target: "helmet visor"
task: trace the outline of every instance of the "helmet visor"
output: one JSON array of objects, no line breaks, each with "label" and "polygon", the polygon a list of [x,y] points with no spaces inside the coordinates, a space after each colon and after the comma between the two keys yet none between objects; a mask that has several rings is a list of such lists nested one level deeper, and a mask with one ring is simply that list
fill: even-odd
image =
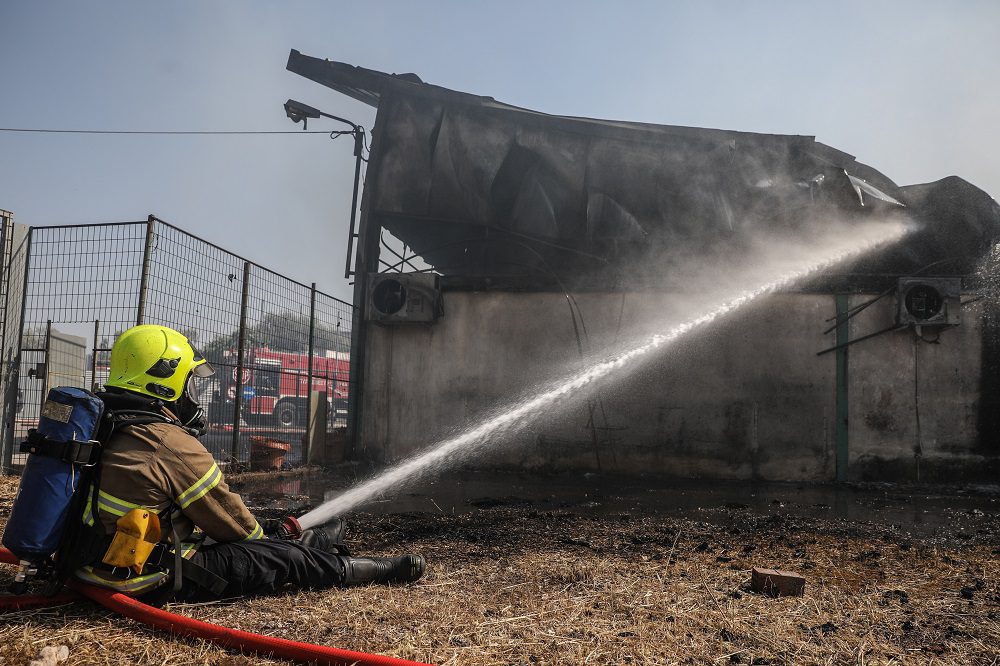
[{"label": "helmet visor", "polygon": [[200,403],[200,385],[201,383],[193,373],[188,378],[185,387],[185,395],[190,401],[196,405]]},{"label": "helmet visor", "polygon": [[193,363],[201,363],[195,366],[191,371],[194,376],[203,378],[211,376],[215,374],[214,368],[206,361],[204,357],[197,349],[192,346],[193,354],[194,352]]}]

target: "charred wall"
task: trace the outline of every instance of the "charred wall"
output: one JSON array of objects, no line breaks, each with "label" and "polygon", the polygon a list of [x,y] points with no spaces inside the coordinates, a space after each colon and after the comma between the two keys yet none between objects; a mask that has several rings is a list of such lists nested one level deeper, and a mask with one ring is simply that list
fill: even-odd
[{"label": "charred wall", "polygon": [[1000,449],[1000,243],[997,243],[986,253],[979,265],[972,281],[979,294],[982,319],[981,347],[982,351],[982,372],[980,382],[980,402],[978,424],[981,451],[987,455],[995,455]]},{"label": "charred wall", "polygon": [[[1000,237],[1000,207],[987,194],[959,178],[901,187],[879,171],[808,136],[772,135],[547,115],[427,84],[414,75],[391,75],[291,52],[288,69],[379,109],[363,198],[357,261],[356,302],[365,301],[364,273],[380,271],[379,238],[386,229],[436,270],[445,288],[445,317],[426,328],[367,324],[358,310],[351,375],[359,390],[355,438],[359,454],[382,460],[398,459],[533,386],[535,381],[574,366],[579,342],[562,309],[572,293],[583,304],[595,349],[635,330],[612,314],[653,312],[686,284],[680,264],[705,257],[725,267],[724,247],[736,253],[765,237],[902,214],[918,225],[902,242],[798,286],[802,293],[777,295],[730,324],[599,396],[581,397],[566,419],[528,433],[497,459],[509,464],[602,469],[615,464],[632,471],[738,478],[831,479],[833,474],[833,358],[813,356],[832,343],[821,332],[833,308],[833,293],[851,293],[853,304],[892,287],[901,276],[947,276],[968,279],[981,255]],[[959,327],[944,330],[936,344],[914,339],[912,329],[894,331],[849,349],[850,465],[852,478],[937,478],[990,475],[1000,452],[1000,345],[997,319],[970,310]],[[865,322],[892,326],[890,298],[852,321],[853,335],[870,331]],[[618,415],[597,428],[594,413]]]},{"label": "charred wall", "polygon": [[[380,103],[378,167],[370,173],[369,223],[387,229],[442,275],[459,278],[523,276],[540,291],[561,284],[577,289],[601,291],[614,284],[624,288],[670,288],[662,266],[718,246],[746,247],[761,232],[800,231],[835,219],[864,218],[901,208],[891,197],[900,191],[888,178],[807,136],[770,135],[557,117],[496,105],[461,102],[436,96],[393,95]],[[848,170],[866,174],[888,193],[883,200],[861,191]]]},{"label": "charred wall", "polygon": [[[948,329],[923,329],[920,336],[907,328],[849,347],[849,437],[851,456],[850,478],[861,480],[893,480],[951,482],[989,479],[1000,467],[1000,450],[987,451],[982,448],[979,425],[983,408],[981,388],[988,371],[980,341],[986,328],[980,301],[963,307],[961,325]],[[857,337],[893,321],[895,304],[889,299],[873,306],[851,323],[851,337]],[[863,302],[864,295],[851,298],[852,306]]]},{"label": "charred wall", "polygon": [[[790,293],[775,295],[640,366],[637,371],[597,391],[574,396],[497,449],[477,456],[472,465],[527,469],[599,471],[627,474],[745,479],[833,481],[836,470],[834,355],[815,355],[833,342],[823,331],[835,308],[832,295]],[[372,326],[366,373],[364,427],[365,456],[380,461],[400,460],[534,388],[540,377],[559,377],[582,364],[564,297],[561,293],[445,292],[445,317],[431,326]],[[1000,452],[981,449],[978,421],[982,358],[978,342],[983,332],[981,311],[970,305],[960,326],[943,331],[935,344],[917,339],[911,330],[896,331],[852,346],[849,352],[849,478],[856,480],[988,480],[997,471]],[[577,295],[593,347],[600,348],[652,327],[652,313],[669,310],[671,295],[647,293],[592,293]],[[852,320],[852,338],[882,327],[895,316],[891,298]],[[869,299],[872,293],[851,298],[851,306]]]}]

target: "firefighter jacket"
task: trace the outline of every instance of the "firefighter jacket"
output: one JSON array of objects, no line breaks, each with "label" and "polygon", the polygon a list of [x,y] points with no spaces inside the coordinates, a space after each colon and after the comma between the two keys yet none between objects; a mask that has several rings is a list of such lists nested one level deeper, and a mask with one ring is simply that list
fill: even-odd
[{"label": "firefighter jacket", "polygon": [[[151,509],[160,517],[161,541],[170,541],[174,532],[182,543],[182,555],[188,559],[195,553],[196,545],[187,541],[196,527],[215,542],[231,542],[264,538],[263,530],[238,495],[230,491],[213,457],[200,442],[180,427],[168,422],[126,427],[116,432],[106,445],[102,456],[97,499],[98,516],[105,532],[109,536],[115,533],[117,519],[135,508]],[[161,571],[146,573],[123,580],[98,567],[86,566],[75,573],[82,580],[132,594],[145,592],[165,582],[169,575]],[[94,495],[91,490],[82,517],[88,526],[94,523],[92,507]]]}]

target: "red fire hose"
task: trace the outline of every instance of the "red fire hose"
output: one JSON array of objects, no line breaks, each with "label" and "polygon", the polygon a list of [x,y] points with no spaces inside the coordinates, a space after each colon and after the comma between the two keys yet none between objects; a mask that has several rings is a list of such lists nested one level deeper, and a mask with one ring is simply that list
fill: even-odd
[{"label": "red fire hose", "polygon": [[74,602],[80,600],[80,595],[72,591],[65,591],[53,596],[16,595],[0,595],[0,613],[35,608],[40,608],[56,606]]},{"label": "red fire hose", "polygon": [[[224,647],[306,663],[348,666],[354,664],[361,666],[429,666],[423,663],[299,642],[232,629],[182,616],[149,606],[133,598],[111,590],[85,584],[74,580],[69,583],[71,588],[109,609],[130,618],[176,635],[203,639]],[[34,603],[33,607],[63,603],[78,598],[74,593],[63,593],[56,597],[13,597],[31,603],[45,599],[47,603]],[[17,564],[18,560],[7,548],[0,548],[0,563]],[[8,604],[0,603],[0,608],[11,608],[15,603]]]}]

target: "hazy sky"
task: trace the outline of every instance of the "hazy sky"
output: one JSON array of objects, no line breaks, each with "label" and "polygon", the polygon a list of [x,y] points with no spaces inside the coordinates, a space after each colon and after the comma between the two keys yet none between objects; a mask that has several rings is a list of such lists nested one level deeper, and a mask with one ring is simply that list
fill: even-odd
[{"label": "hazy sky", "polygon": [[[281,106],[289,96],[371,128],[375,110],[284,70],[289,49],[389,72],[416,72],[424,81],[551,113],[774,133],[809,134],[881,170],[899,184],[926,182],[955,174],[1000,197],[1000,2],[585,2],[251,2],[247,1],[63,2],[0,0],[0,127],[90,129],[200,130],[293,130]],[[204,137],[0,134],[0,207],[14,211],[18,222],[33,225],[143,219],[150,212],[262,264],[347,299],[351,294],[343,275],[353,164],[350,138],[332,142],[324,135]],[[309,129],[335,129],[330,121],[314,121]]]}]

